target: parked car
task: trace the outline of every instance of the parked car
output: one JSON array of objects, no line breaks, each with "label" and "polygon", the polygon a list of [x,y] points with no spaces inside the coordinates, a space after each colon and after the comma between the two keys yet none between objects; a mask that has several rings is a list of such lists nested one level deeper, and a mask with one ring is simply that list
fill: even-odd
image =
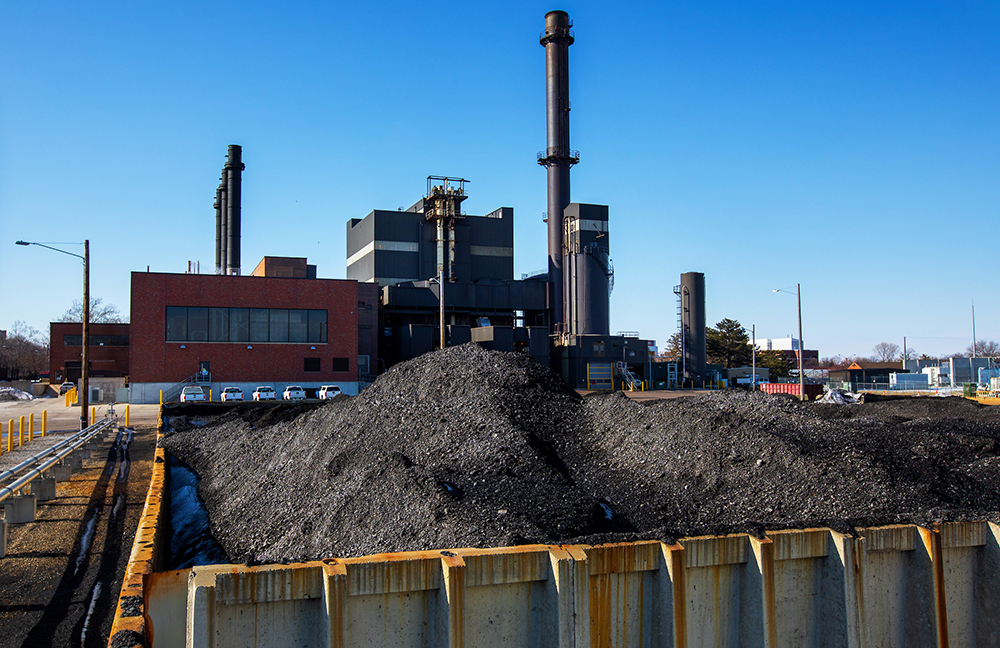
[{"label": "parked car", "polygon": [[63,395],[72,389],[76,388],[76,384],[72,382],[65,382],[60,385],[59,391],[59,395]]},{"label": "parked car", "polygon": [[227,387],[222,390],[221,399],[223,402],[234,401],[244,401],[244,393],[237,387]]},{"label": "parked car", "polygon": [[318,395],[318,399],[325,400],[332,399],[342,393],[338,385],[325,385],[320,388]]},{"label": "parked car", "polygon": [[206,399],[205,394],[201,386],[189,385],[183,388],[180,395],[180,402],[186,402],[205,401]]},{"label": "parked car", "polygon": [[259,386],[255,389],[252,397],[254,401],[273,400],[277,400],[277,395],[272,386]]},{"label": "parked car", "polygon": [[288,385],[283,392],[283,400],[298,400],[305,399],[305,391],[301,386],[293,385]]}]

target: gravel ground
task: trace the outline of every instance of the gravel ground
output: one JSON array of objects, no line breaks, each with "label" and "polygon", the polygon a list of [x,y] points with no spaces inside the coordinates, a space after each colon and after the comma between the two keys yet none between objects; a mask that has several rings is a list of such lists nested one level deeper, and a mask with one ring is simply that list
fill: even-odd
[{"label": "gravel ground", "polygon": [[972,519],[996,519],[1000,504],[1000,410],[959,398],[894,398],[858,405],[802,404],[788,397],[742,392],[718,392],[684,398],[637,403],[618,393],[580,396],[526,356],[488,351],[471,344],[432,353],[394,367],[356,397],[340,397],[328,403],[236,409],[214,419],[173,417],[164,446],[201,475],[200,491],[210,516],[212,531],[232,562],[282,562],[425,549],[661,539],[667,541],[686,536],[825,525],[846,532],[860,526]]}]

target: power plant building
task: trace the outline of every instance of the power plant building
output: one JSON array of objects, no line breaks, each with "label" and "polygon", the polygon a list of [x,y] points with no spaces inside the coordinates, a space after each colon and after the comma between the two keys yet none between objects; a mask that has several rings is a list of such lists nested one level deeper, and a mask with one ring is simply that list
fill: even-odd
[{"label": "power plant building", "polygon": [[223,386],[240,386],[248,401],[255,386],[270,385],[279,391],[291,383],[313,390],[324,384],[336,384],[346,393],[355,394],[377,360],[377,291],[374,285],[345,280],[263,276],[210,275],[133,272],[131,276],[130,372],[131,403],[156,403],[161,389],[168,400],[175,400],[181,385],[194,382],[219,393]]},{"label": "power plant building", "polygon": [[[496,350],[527,352],[544,364],[548,364],[547,285],[544,280],[513,280],[513,209],[503,206],[484,216],[466,215],[457,207],[467,196],[462,179],[430,177],[426,196],[404,211],[374,210],[362,219],[351,219],[347,224],[347,278],[378,287],[381,295],[380,352],[386,367],[440,347],[441,308],[439,287],[444,284],[444,310],[445,346],[452,346],[474,340]],[[439,216],[441,202],[454,205],[453,212]]]}]

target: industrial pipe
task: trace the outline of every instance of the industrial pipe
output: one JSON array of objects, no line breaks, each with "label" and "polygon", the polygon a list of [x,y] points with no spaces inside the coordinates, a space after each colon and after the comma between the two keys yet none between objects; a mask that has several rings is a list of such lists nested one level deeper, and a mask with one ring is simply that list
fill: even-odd
[{"label": "industrial pipe", "polygon": [[109,422],[113,422],[115,419],[106,418],[94,426],[90,427],[71,436],[25,460],[16,466],[1,473],[0,474],[0,483],[10,479],[43,458],[47,455],[59,451],[60,449],[73,444],[81,439],[86,441],[99,432],[103,432]]},{"label": "industrial pipe", "polygon": [[106,417],[101,423],[97,424],[91,432],[85,435],[82,433],[76,436],[81,437],[77,442],[58,453],[41,465],[28,471],[20,478],[7,486],[0,488],[0,502],[10,498],[18,491],[22,489],[35,479],[41,476],[50,468],[84,444],[88,442],[90,438],[103,431],[107,425],[115,420]]}]

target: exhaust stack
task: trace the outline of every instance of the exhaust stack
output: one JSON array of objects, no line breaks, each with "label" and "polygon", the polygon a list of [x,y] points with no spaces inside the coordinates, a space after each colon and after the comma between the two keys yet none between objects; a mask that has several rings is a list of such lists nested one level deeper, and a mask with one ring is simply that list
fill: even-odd
[{"label": "exhaust stack", "polygon": [[215,201],[213,205],[216,211],[216,234],[215,257],[215,274],[219,275],[224,273],[225,267],[225,262],[223,254],[224,246],[223,242],[226,230],[224,214],[225,209],[223,200],[224,192],[224,187],[220,184],[217,188]]},{"label": "exhaust stack", "polygon": [[232,275],[240,275],[241,213],[241,175],[245,167],[241,160],[241,145],[229,145],[227,161],[223,171],[223,182],[225,186],[226,223],[225,238],[225,274]]},{"label": "exhaust stack", "polygon": [[563,257],[565,253],[564,236],[564,210],[570,203],[570,167],[579,162],[579,152],[570,150],[569,145],[568,47],[574,42],[571,19],[565,11],[551,11],[545,15],[545,29],[540,38],[540,44],[546,48],[546,89],[547,149],[538,154],[538,163],[547,168],[548,192],[548,267],[551,290],[552,331],[566,334],[566,296],[568,292],[566,284],[568,278],[564,276]]}]

